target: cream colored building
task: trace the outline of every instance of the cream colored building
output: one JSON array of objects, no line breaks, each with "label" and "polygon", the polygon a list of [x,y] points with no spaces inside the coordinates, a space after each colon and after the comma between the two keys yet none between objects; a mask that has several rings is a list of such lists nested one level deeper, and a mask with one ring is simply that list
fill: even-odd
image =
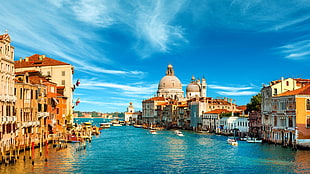
[{"label": "cream colored building", "polygon": [[14,131],[16,127],[16,117],[15,106],[16,98],[14,94],[14,47],[10,45],[11,41],[9,34],[5,33],[7,34],[0,35],[0,149],[2,154],[10,147],[15,143],[15,133]]},{"label": "cream colored building", "polygon": [[72,106],[73,106],[72,102],[73,96],[73,80],[72,82],[74,71],[74,67],[71,65],[67,63],[63,62],[47,57],[44,55],[35,54],[31,56],[17,61],[15,61],[15,64],[16,72],[26,71],[31,70],[35,70],[41,72],[43,76],[47,76],[46,77],[51,79],[51,81],[55,83],[59,86],[65,87],[64,90],[64,96],[68,98],[67,101],[67,107],[66,111],[67,123],[72,123],[73,121],[73,116],[72,118],[73,111]]}]

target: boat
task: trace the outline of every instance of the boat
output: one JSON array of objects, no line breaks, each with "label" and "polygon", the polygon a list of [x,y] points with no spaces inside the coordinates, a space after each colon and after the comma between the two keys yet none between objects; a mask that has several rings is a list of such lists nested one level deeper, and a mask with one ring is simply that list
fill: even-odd
[{"label": "boat", "polygon": [[149,130],[150,134],[157,134],[156,130],[150,130],[150,132]]},{"label": "boat", "polygon": [[143,125],[141,125],[135,124],[134,127],[137,128],[143,128]]},{"label": "boat", "polygon": [[246,141],[249,143],[262,143],[262,140],[261,139],[253,138],[248,138]]},{"label": "boat", "polygon": [[99,135],[100,133],[99,128],[97,127],[93,127],[92,130],[92,135]]},{"label": "boat", "polygon": [[78,143],[81,141],[74,135],[68,135],[68,139],[67,142],[70,143]]},{"label": "boat", "polygon": [[113,123],[112,126],[124,126],[121,124],[117,123]]},{"label": "boat", "polygon": [[178,136],[184,136],[184,135],[181,131],[177,130],[175,130],[175,134]]},{"label": "boat", "polygon": [[111,122],[112,126],[124,126],[119,122],[121,121],[116,120],[112,120]]},{"label": "boat", "polygon": [[85,122],[82,124],[86,127],[91,127],[92,125],[92,123],[90,122]]},{"label": "boat", "polygon": [[234,138],[228,138],[227,141],[227,143],[233,145],[237,146],[238,144],[237,140]]},{"label": "boat", "polygon": [[100,129],[103,129],[110,128],[111,124],[112,123],[100,123]]}]

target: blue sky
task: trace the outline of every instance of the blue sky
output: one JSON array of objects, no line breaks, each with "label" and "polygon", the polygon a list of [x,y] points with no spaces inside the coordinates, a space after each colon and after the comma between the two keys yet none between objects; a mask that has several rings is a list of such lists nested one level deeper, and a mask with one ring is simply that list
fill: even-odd
[{"label": "blue sky", "polygon": [[35,54],[43,54],[49,57],[69,63],[75,67],[74,80],[80,79],[81,85],[75,90],[74,99],[80,98],[81,103],[74,109],[81,111],[120,112],[125,111],[130,101],[137,110],[141,110],[141,100],[155,96],[160,79],[164,76],[168,64],[173,64],[176,76],[182,81],[184,92],[193,75],[197,78],[205,77],[208,83],[207,96],[215,98],[220,97],[228,97],[236,100],[238,105],[243,105],[249,103],[251,97],[259,92],[262,85],[281,78],[310,78],[310,0],[287,0],[275,1],[253,0],[249,1],[239,0],[131,0],[124,1],[116,0],[103,0],[99,1],[83,0],[72,1],[68,0],[33,1],[29,0],[1,1],[0,14],[0,32],[8,30],[15,48],[15,60]]}]

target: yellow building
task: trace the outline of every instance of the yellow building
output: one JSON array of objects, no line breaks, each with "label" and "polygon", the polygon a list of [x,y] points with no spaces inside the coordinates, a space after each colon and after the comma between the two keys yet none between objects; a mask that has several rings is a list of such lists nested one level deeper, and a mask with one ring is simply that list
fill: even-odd
[{"label": "yellow building", "polygon": [[50,78],[52,82],[56,83],[58,87],[64,87],[63,91],[63,95],[68,98],[67,99],[66,110],[67,123],[72,123],[73,119],[72,115],[73,113],[72,109],[73,83],[72,81],[74,70],[73,66],[67,63],[63,62],[47,57],[44,55],[35,54],[31,56],[17,61],[15,61],[15,64],[16,72],[35,70],[41,72],[43,76]]},{"label": "yellow building", "polygon": [[16,74],[15,85],[16,96],[17,98],[16,102],[17,132],[17,138],[18,144],[22,145],[26,144],[29,145],[33,142],[38,143],[40,137],[39,133],[40,129],[40,122],[38,118],[38,103],[37,96],[38,86],[31,84],[29,80],[29,76],[28,72],[20,72]]}]

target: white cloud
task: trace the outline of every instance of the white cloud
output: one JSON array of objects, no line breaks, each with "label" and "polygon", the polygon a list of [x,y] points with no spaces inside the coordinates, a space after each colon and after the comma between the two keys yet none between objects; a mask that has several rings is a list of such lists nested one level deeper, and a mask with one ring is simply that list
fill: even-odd
[{"label": "white cloud", "polygon": [[256,94],[259,92],[253,91],[247,91],[254,88],[252,87],[230,87],[226,86],[212,85],[208,85],[208,88],[221,90],[222,91],[217,91],[215,92],[221,95],[228,96],[243,96]]},{"label": "white cloud", "polygon": [[215,89],[225,90],[230,91],[238,91],[242,90],[253,89],[253,87],[228,87],[224,86],[212,85],[208,85],[208,88]]},{"label": "white cloud", "polygon": [[142,95],[154,93],[153,92],[156,90],[156,84],[147,85],[139,84],[141,85],[133,84],[129,85],[112,83],[103,82],[97,81],[93,81],[85,79],[82,79],[80,80],[84,82],[79,87],[83,89],[95,89],[108,88],[113,90],[111,91],[115,91],[116,90],[122,92],[122,94],[121,94],[118,92],[119,95],[129,95],[127,94],[133,95],[144,94]]},{"label": "white cloud", "polygon": [[304,40],[296,41],[288,43],[285,45],[276,48],[274,49],[285,57],[285,58],[294,60],[298,60],[309,59],[310,57],[310,39],[308,39]]},{"label": "white cloud", "polygon": [[216,93],[218,93],[218,94],[226,96],[244,96],[257,94],[259,92],[251,91],[235,91],[227,92],[221,91]]}]

